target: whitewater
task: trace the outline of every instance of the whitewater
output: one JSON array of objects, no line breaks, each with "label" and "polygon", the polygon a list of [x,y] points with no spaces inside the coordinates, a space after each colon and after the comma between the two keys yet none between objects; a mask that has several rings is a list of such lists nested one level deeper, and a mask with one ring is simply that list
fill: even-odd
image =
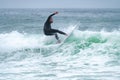
[{"label": "whitewater", "polygon": [[[120,78],[120,17],[119,19],[120,13],[120,9],[65,9],[0,9],[0,80],[119,80]],[[45,21],[50,14],[56,10],[60,12],[60,14],[53,16],[54,22],[52,25],[53,28],[56,28],[66,32],[67,32],[68,34],[72,27],[74,27],[78,26],[78,28],[73,31],[71,36],[67,39],[66,39],[62,45],[56,44],[56,40],[54,36],[45,36],[43,33],[43,26]],[[60,40],[64,40],[65,36],[59,34]]]}]

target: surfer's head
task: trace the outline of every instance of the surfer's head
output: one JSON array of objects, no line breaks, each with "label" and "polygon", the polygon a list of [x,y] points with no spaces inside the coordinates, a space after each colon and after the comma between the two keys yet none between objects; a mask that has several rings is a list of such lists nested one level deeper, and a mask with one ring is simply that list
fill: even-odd
[{"label": "surfer's head", "polygon": [[51,17],[49,21],[51,23],[53,23],[53,18]]},{"label": "surfer's head", "polygon": [[49,18],[50,18],[49,21],[51,23],[53,23],[53,20],[52,16],[56,14],[58,14],[57,10],[56,12],[53,13]]}]

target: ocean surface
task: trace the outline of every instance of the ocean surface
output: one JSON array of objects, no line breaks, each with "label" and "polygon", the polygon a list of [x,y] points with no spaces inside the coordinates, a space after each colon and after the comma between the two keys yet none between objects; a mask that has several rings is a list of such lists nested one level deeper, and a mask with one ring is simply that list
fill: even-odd
[{"label": "ocean surface", "polygon": [[[0,9],[0,80],[120,80],[120,9]],[[44,23],[49,15],[53,13],[54,11],[58,11],[60,13],[52,17],[54,21],[51,28],[53,28],[61,30],[67,33],[69,33],[73,27],[77,26],[77,28],[73,31],[71,36],[67,39],[66,39],[62,45],[56,44],[56,40],[54,36],[45,36],[43,33],[43,27]],[[66,36],[59,34],[58,34],[60,38],[61,42]]]}]

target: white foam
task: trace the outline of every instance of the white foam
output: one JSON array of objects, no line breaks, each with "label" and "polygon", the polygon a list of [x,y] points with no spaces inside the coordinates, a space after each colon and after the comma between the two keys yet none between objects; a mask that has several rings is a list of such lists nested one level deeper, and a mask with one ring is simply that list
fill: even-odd
[{"label": "white foam", "polygon": [[[11,31],[13,32],[2,34],[0,34],[0,52],[3,52],[1,51],[6,52],[6,51],[8,52],[12,50],[14,50],[22,48],[32,48],[37,47],[44,46],[46,42],[51,41],[56,41],[55,37],[53,36],[47,36],[40,34],[32,34],[20,33],[16,31]],[[87,40],[89,37],[94,36],[98,36],[99,39],[99,37],[103,40],[105,40],[106,38],[107,42],[106,45],[114,45],[112,44],[110,44],[114,42],[114,44],[118,42],[120,41],[119,36],[120,38],[119,32],[116,31],[112,32],[107,32],[103,31],[99,32],[88,31],[84,31],[74,30],[73,35],[74,33],[74,37],[76,37],[81,40]],[[64,30],[67,34],[68,33],[77,25],[70,25],[67,29],[63,29],[63,32]],[[64,38],[64,36],[60,36],[59,34],[60,39]],[[118,46],[120,45],[118,44],[117,44]]]},{"label": "white foam", "polygon": [[43,45],[43,42],[45,38],[45,36],[41,35],[36,35],[38,34],[34,35],[36,34],[31,35],[24,33],[20,33],[16,31],[14,31],[10,33],[0,34],[0,51],[7,51],[16,49],[28,47],[29,48],[30,47],[34,47],[38,46]]}]

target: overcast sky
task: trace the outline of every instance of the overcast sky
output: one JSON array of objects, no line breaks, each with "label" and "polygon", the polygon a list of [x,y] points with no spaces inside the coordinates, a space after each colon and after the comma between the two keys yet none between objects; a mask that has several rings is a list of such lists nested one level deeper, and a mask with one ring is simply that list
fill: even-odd
[{"label": "overcast sky", "polygon": [[0,0],[0,8],[120,8],[120,0]]}]

